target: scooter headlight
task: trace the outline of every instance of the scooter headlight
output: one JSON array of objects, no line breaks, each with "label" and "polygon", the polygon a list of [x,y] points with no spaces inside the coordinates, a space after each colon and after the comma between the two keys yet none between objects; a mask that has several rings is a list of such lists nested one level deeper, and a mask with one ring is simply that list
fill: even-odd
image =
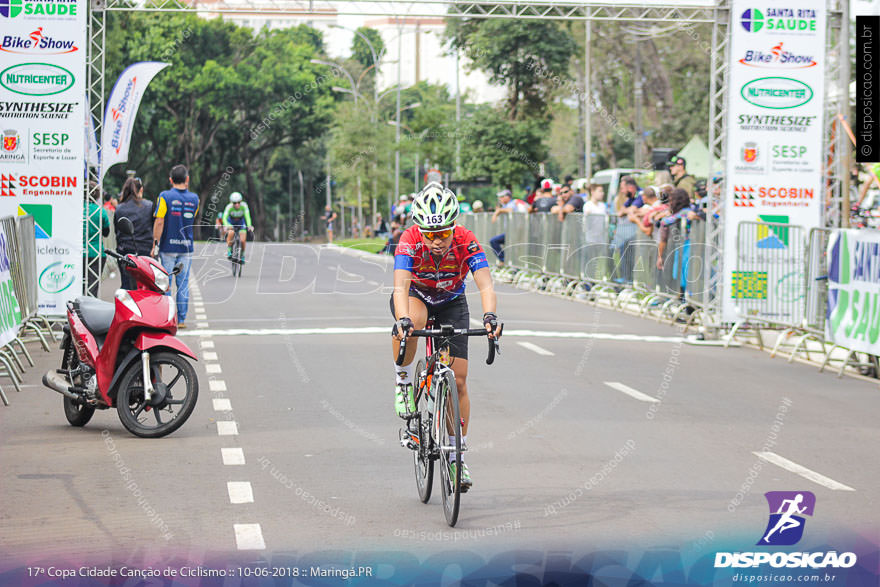
[{"label": "scooter headlight", "polygon": [[170,283],[170,278],[167,272],[153,264],[150,264],[153,273],[154,281],[156,285],[161,291],[165,292],[169,291],[171,282]]},{"label": "scooter headlight", "polygon": [[115,292],[115,298],[119,301],[129,310],[138,317],[143,317],[143,314],[131,296],[128,290],[120,289]]}]

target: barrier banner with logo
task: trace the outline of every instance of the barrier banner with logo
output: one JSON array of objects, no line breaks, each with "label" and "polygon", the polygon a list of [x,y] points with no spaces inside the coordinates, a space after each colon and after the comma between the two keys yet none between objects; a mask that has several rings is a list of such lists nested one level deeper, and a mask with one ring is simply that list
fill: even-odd
[{"label": "barrier banner with logo", "polygon": [[864,231],[848,229],[833,232],[827,248],[828,264],[828,288],[826,322],[826,339],[843,347],[880,356],[880,235],[875,231]]},{"label": "barrier banner with logo", "polygon": [[[727,131],[727,166],[725,175],[724,242],[723,321],[732,322],[739,318],[739,301],[753,294],[739,289],[736,274],[746,269],[737,266],[737,225],[743,221],[798,225],[807,229],[821,225],[824,194],[822,177],[824,76],[825,65],[826,9],[824,0],[733,0],[731,4],[730,62]],[[777,249],[789,247],[784,239],[764,238],[754,243],[757,249]],[[756,316],[783,322],[797,321],[797,315],[762,316],[759,312]]]},{"label": "barrier banner with logo", "polygon": [[133,125],[143,95],[152,78],[170,64],[161,62],[138,62],[125,69],[117,80],[107,102],[102,133],[100,154],[101,162],[101,181],[109,168],[116,164],[127,161]]},{"label": "barrier banner with logo", "polygon": [[64,315],[64,301],[81,292],[83,256],[84,153],[84,98],[86,94],[87,2],[83,0],[23,0],[0,4],[0,132],[3,138],[0,153],[0,215],[33,215],[36,227],[37,272],[39,297],[38,312],[47,315]]},{"label": "barrier banner with logo", "polygon": [[11,271],[11,265],[7,245],[8,240],[4,229],[0,226],[0,346],[5,345],[17,336],[21,321],[21,310],[16,297]]}]

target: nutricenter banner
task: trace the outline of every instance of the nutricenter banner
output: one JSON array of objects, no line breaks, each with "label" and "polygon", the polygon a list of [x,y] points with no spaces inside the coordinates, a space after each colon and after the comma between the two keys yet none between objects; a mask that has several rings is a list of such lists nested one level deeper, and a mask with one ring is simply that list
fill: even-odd
[{"label": "nutricenter banner", "polygon": [[828,295],[826,319],[826,336],[829,341],[849,349],[874,354],[880,354],[880,236],[877,232],[848,229],[835,232],[830,239],[828,249]]},{"label": "nutricenter banner", "polygon": [[[752,242],[737,242],[737,226],[744,221],[795,224],[807,229],[821,225],[824,194],[822,175],[826,9],[824,0],[784,0],[776,1],[732,0],[730,15],[730,64],[727,129],[727,167],[725,172],[723,321],[733,322],[741,318],[738,308],[748,307],[742,303],[752,294],[735,277],[747,268],[737,266],[737,246],[754,249],[740,253],[755,256],[767,245],[757,238]],[[800,315],[769,315],[758,305],[749,310],[750,315],[785,322],[798,322]],[[798,243],[779,242],[777,246],[786,249]],[[776,250],[783,255],[788,250]]]},{"label": "nutricenter banner", "polygon": [[82,292],[83,239],[85,120],[87,21],[87,3],[82,0],[0,0],[0,135],[0,216],[31,214],[35,220],[39,312],[46,315],[64,315],[66,301]]}]

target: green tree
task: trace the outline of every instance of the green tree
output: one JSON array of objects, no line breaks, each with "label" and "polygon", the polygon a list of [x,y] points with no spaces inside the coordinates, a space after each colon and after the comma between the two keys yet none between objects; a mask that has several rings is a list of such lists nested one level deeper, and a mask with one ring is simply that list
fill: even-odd
[{"label": "green tree", "polygon": [[[374,64],[374,50],[376,59],[380,59],[385,50],[384,42],[380,34],[377,30],[362,26],[357,29],[357,34],[354,35],[351,47],[351,58],[361,64],[363,68],[368,68]],[[360,35],[366,36],[370,43],[368,44]],[[372,51],[370,46],[372,44]]]},{"label": "green tree", "polygon": [[514,187],[528,182],[540,176],[540,163],[546,159],[548,151],[542,140],[545,126],[543,121],[536,119],[513,121],[507,120],[503,112],[495,108],[483,105],[464,124],[463,151],[468,154],[463,161],[463,173],[466,179],[486,178],[499,186],[510,185]]},{"label": "green tree", "polygon": [[549,104],[570,77],[569,68],[571,59],[577,45],[567,30],[555,22],[515,19],[447,19],[446,35],[453,47],[461,50],[471,61],[470,68],[484,71],[492,82],[508,87],[507,105],[507,117],[512,120],[547,117]]}]

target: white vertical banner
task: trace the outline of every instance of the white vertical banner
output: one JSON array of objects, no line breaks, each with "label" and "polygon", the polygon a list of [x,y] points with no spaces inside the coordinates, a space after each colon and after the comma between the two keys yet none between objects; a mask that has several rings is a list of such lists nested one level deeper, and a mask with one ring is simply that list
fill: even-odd
[{"label": "white vertical banner", "polygon": [[139,62],[130,66],[123,71],[113,88],[106,105],[102,134],[100,155],[101,159],[101,181],[109,168],[118,163],[127,161],[133,126],[142,97],[148,85],[155,75],[170,64],[161,62]]},{"label": "white vertical banner", "polygon": [[4,138],[0,152],[0,216],[32,214],[35,218],[39,312],[48,315],[64,315],[65,301],[80,292],[83,267],[84,143],[84,97],[86,93],[87,2],[83,0],[23,0],[0,4],[0,130]]},{"label": "white vertical banner", "polygon": [[[725,175],[723,308],[722,319],[730,323],[742,317],[738,300],[760,296],[790,295],[791,280],[803,280],[803,275],[771,275],[766,266],[791,254],[787,240],[792,232],[772,227],[758,232],[753,241],[739,244],[752,250],[751,258],[766,261],[755,266],[745,266],[737,260],[737,226],[742,221],[749,221],[800,225],[807,229],[821,225],[825,195],[822,180],[824,120],[823,115],[825,63],[826,15],[825,0],[732,0],[727,126],[727,166]],[[776,320],[797,320],[796,316],[774,316]]]}]

